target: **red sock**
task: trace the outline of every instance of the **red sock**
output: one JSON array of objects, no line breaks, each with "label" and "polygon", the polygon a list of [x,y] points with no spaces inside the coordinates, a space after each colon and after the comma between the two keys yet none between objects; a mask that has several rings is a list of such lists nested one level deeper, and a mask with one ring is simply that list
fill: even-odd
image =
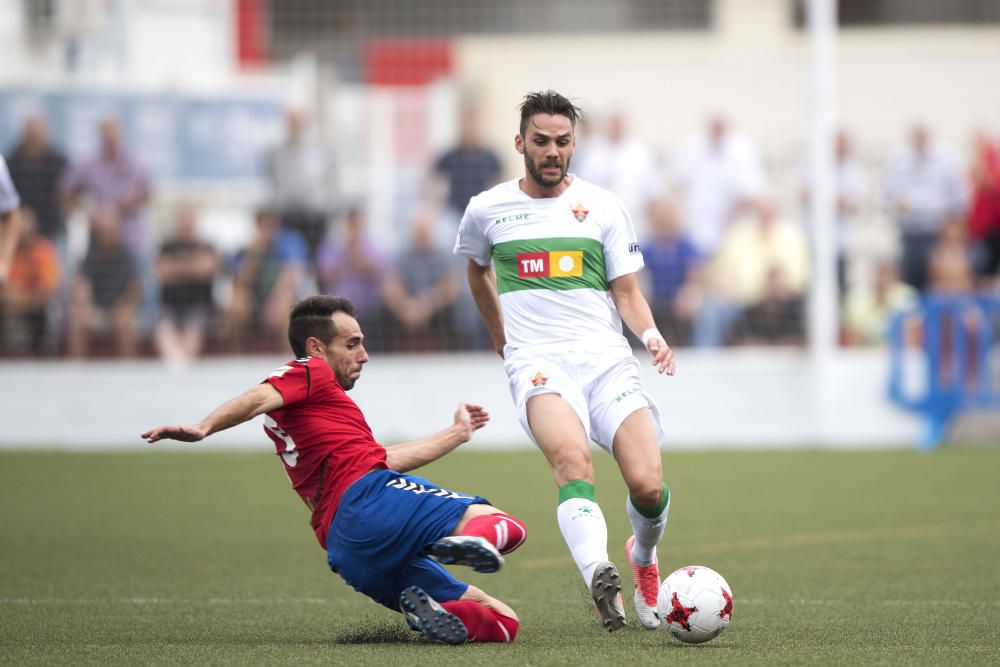
[{"label": "red sock", "polygon": [[503,555],[511,552],[523,544],[527,535],[526,526],[519,520],[502,512],[493,514],[477,516],[467,522],[461,534],[467,536],[476,536],[484,538],[495,546]]},{"label": "red sock", "polygon": [[477,602],[470,600],[457,600],[440,603],[443,608],[458,617],[468,631],[468,641],[487,642],[498,642],[502,643],[511,642],[515,639],[519,626],[518,621],[488,608]]}]

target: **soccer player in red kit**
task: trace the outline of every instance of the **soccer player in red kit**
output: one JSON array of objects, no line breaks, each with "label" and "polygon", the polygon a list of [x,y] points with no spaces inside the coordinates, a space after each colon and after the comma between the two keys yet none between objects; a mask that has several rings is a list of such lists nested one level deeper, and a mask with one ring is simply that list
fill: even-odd
[{"label": "soccer player in red kit", "polygon": [[423,439],[386,448],[376,442],[360,409],[346,393],[354,386],[368,357],[352,303],[341,297],[321,295],[303,299],[291,310],[288,336],[296,359],[276,370],[260,384],[226,402],[196,424],[153,428],[141,436],[151,443],[164,439],[194,442],[265,413],[264,430],[275,445],[293,487],[312,513],[311,525],[321,545],[327,550],[329,566],[354,588],[387,607],[403,613],[410,627],[436,640],[456,645],[465,641],[506,642],[514,640],[520,623],[510,606],[453,577],[440,563],[466,565],[480,572],[495,572],[503,563],[502,555],[516,549],[527,538],[525,524],[490,505],[486,499],[445,489],[407,472],[440,458],[471,438],[473,432],[488,423],[489,415],[480,405],[460,403],[450,427]]}]

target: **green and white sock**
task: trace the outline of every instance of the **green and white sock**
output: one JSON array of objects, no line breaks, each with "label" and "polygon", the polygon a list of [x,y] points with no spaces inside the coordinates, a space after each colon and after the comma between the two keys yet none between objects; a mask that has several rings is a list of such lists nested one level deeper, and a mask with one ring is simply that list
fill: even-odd
[{"label": "green and white sock", "polygon": [[560,529],[575,562],[584,579],[585,585],[589,588],[595,570],[598,564],[608,560],[607,541],[607,529],[604,515],[594,499],[594,485],[581,480],[574,480],[559,488],[559,503],[557,509],[557,518]]},{"label": "green and white sock", "polygon": [[635,564],[644,566],[652,564],[656,559],[655,550],[662,537],[668,518],[670,502],[670,494],[669,487],[664,483],[662,496],[659,503],[656,507],[648,509],[637,507],[630,494],[627,500],[626,505],[627,515],[632,525],[633,533],[636,537],[632,550],[632,559]]}]

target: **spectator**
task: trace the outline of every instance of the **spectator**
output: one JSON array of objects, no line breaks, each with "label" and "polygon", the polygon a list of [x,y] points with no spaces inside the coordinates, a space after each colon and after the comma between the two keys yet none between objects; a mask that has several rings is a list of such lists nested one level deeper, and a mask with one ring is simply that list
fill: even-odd
[{"label": "spectator", "polygon": [[59,251],[62,261],[66,261],[66,220],[60,204],[59,185],[65,174],[69,162],[64,154],[50,143],[48,128],[43,116],[33,115],[26,119],[19,142],[11,151],[8,160],[8,165],[12,179],[18,190],[24,207],[33,210],[38,232],[53,243]]},{"label": "spectator", "polygon": [[[980,328],[992,326],[985,314],[977,304],[957,299],[952,309],[948,309],[943,312],[939,321],[939,382],[946,386],[959,381],[963,374],[968,387],[974,387],[982,370],[979,365]],[[944,225],[938,239],[930,252],[928,270],[928,292],[935,297],[960,297],[971,294],[975,286],[973,267],[964,227],[955,221]],[[956,334],[964,339],[959,347]],[[965,350],[964,359],[959,353],[961,347]]]},{"label": "spectator", "polygon": [[700,256],[697,249],[684,231],[675,205],[662,199],[651,202],[649,217],[653,235],[641,246],[649,284],[650,304],[659,329],[674,346],[688,344],[691,336],[691,324],[689,315],[679,308],[676,302],[681,290],[689,284],[700,263]]},{"label": "spectator", "polygon": [[[237,255],[235,262],[233,294],[226,316],[226,332],[236,348],[241,351],[251,342],[262,345],[265,350],[272,351],[286,344],[287,315],[304,285],[307,250],[305,243],[297,232],[282,227],[277,213],[269,209],[261,209],[255,215],[256,231],[248,247]],[[255,334],[252,341],[246,337],[251,333]]]},{"label": "spectator", "polygon": [[273,202],[284,228],[297,232],[305,242],[309,265],[307,270],[312,271],[317,249],[327,233],[327,223],[337,194],[336,165],[331,154],[321,142],[307,133],[307,115],[302,109],[290,109],[286,114],[287,133],[283,142],[274,149],[269,158],[268,170],[272,191]]},{"label": "spectator", "polygon": [[[844,131],[839,131],[836,136],[834,181],[836,209],[835,230],[837,279],[838,289],[841,296],[846,293],[849,252],[848,241],[850,232],[855,226],[869,188],[864,170],[855,155],[851,137]],[[808,184],[804,190],[807,214],[808,208],[809,190]]]},{"label": "spectator", "polygon": [[929,279],[928,285],[929,291],[935,294],[944,294],[959,295],[971,292],[975,286],[972,258],[964,228],[959,222],[949,222],[942,227],[939,236],[929,254],[927,271]]},{"label": "spectator", "polygon": [[82,206],[85,210],[112,209],[120,225],[120,235],[136,265],[141,287],[141,309],[138,315],[142,331],[150,331],[155,321],[158,291],[153,267],[154,261],[153,239],[150,233],[147,206],[151,197],[151,186],[147,172],[140,162],[126,150],[119,119],[106,116],[99,124],[99,149],[96,155],[70,167],[61,185],[62,198],[67,210]]},{"label": "spectator", "polygon": [[890,319],[894,313],[905,311],[917,305],[920,296],[916,290],[899,279],[898,270],[894,262],[882,260],[876,268],[874,284],[854,287],[847,292],[844,304],[844,340],[847,345],[879,345],[885,343]]},{"label": "spectator", "polygon": [[748,137],[731,131],[726,120],[719,115],[709,118],[707,134],[686,139],[681,145],[672,163],[672,178],[681,202],[682,219],[686,221],[693,241],[704,257],[710,258],[717,249],[725,229],[740,210],[760,194],[764,185],[764,169],[757,147]]},{"label": "spectator", "polygon": [[121,357],[134,357],[138,349],[137,315],[141,297],[141,285],[134,255],[122,237],[122,226],[115,209],[105,208],[95,210],[90,219],[91,237],[87,253],[74,280],[69,310],[68,351],[72,358],[83,358],[89,353],[92,333],[109,331],[114,335],[116,353]]},{"label": "spectator", "polygon": [[774,200],[768,196],[763,196],[750,210],[748,215],[734,222],[728,230],[717,257],[715,269],[717,275],[728,283],[730,290],[742,303],[751,304],[760,301],[766,291],[769,272],[777,270],[790,293],[802,295],[808,286],[810,259],[810,251],[804,231],[800,225],[779,215]]},{"label": "spectator", "polygon": [[716,346],[728,341],[730,325],[741,312],[758,304],[767,296],[775,296],[775,280],[770,274],[775,271],[780,274],[781,290],[791,297],[801,297],[806,290],[809,276],[809,247],[801,226],[778,216],[774,202],[770,197],[764,196],[752,207],[747,215],[732,223],[727,230],[717,254],[709,266],[705,296],[694,322],[694,344],[700,346]]},{"label": "spectator", "polygon": [[805,343],[804,320],[804,300],[802,294],[793,292],[785,280],[782,269],[778,267],[771,267],[766,272],[763,295],[760,300],[744,310],[734,324],[732,337],[735,344],[746,345],[788,345],[801,346]]},{"label": "spectator", "polygon": [[160,286],[160,318],[155,331],[155,339],[159,355],[170,364],[183,364],[199,356],[203,348],[209,322],[213,319],[215,308],[213,292],[214,282],[220,267],[219,257],[214,247],[199,238],[197,212],[193,205],[184,205],[178,214],[175,233],[161,245],[156,265],[156,271]]},{"label": "spectator", "polygon": [[435,245],[433,236],[434,220],[429,210],[421,209],[413,218],[411,243],[399,255],[387,276],[384,289],[384,300],[390,316],[392,330],[395,335],[394,348],[406,351],[443,350],[452,343],[454,335],[452,327],[454,306],[459,288],[451,257]]},{"label": "spectator", "polygon": [[99,125],[100,145],[98,154],[71,167],[62,184],[63,199],[73,206],[83,205],[89,208],[113,208],[121,227],[121,237],[135,257],[142,258],[149,254],[150,241],[146,208],[151,195],[151,188],[147,172],[140,162],[127,152],[123,143],[121,125],[115,117],[105,117]]},{"label": "spectator", "polygon": [[626,118],[623,113],[615,112],[608,119],[606,133],[602,140],[591,142],[585,152],[585,161],[577,162],[575,171],[583,179],[611,191],[620,197],[631,215],[634,228],[641,242],[650,236],[647,212],[659,180],[655,156],[648,144],[629,132]]},{"label": "spectator", "polygon": [[974,155],[970,171],[972,190],[972,196],[968,216],[968,227],[974,254],[974,267],[977,275],[986,282],[995,278],[1000,270],[1000,151],[987,134],[979,133],[975,139]]},{"label": "spectator", "polygon": [[499,182],[501,175],[502,164],[497,152],[483,143],[480,133],[478,112],[473,109],[466,109],[462,116],[458,144],[441,155],[436,161],[433,168],[434,175],[442,180],[446,192],[445,201],[449,219],[454,221],[453,225],[445,225],[449,228],[448,241],[452,241],[460,219],[470,199]]},{"label": "spectator", "polygon": [[8,277],[18,241],[20,230],[20,225],[18,211],[20,207],[20,198],[9,174],[5,159],[0,154],[0,289],[2,289]]},{"label": "spectator", "polygon": [[36,218],[30,208],[22,208],[20,214],[22,228],[17,248],[14,255],[8,280],[4,288],[0,290],[0,348],[8,353],[24,348],[34,356],[40,356],[51,349],[51,340],[49,328],[50,309],[59,288],[61,277],[61,266],[58,253],[53,243],[39,233]]},{"label": "spectator", "polygon": [[928,257],[940,231],[948,222],[957,220],[965,212],[966,190],[956,156],[949,150],[932,143],[929,129],[923,125],[916,125],[911,131],[910,144],[890,161],[885,178],[884,193],[886,207],[894,218],[901,234],[902,247],[901,262],[901,278],[922,292],[928,287]]},{"label": "spectator", "polygon": [[342,237],[328,237],[320,247],[317,256],[320,288],[323,293],[345,297],[355,304],[358,320],[364,324],[366,332],[365,345],[367,349],[378,350],[383,343],[385,326],[382,310],[382,293],[385,268],[383,259],[368,234],[365,214],[360,208],[350,207],[347,212]]}]

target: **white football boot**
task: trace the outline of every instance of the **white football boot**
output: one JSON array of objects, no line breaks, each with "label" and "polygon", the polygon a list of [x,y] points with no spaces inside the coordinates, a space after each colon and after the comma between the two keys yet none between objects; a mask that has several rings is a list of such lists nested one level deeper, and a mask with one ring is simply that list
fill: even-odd
[{"label": "white football boot", "polygon": [[660,580],[658,566],[654,552],[654,560],[652,564],[644,566],[638,565],[632,560],[632,550],[635,540],[634,534],[627,541],[625,545],[626,553],[633,572],[635,581],[634,604],[636,612],[642,626],[648,629],[657,629],[661,623],[657,613],[657,597],[660,585]]}]

